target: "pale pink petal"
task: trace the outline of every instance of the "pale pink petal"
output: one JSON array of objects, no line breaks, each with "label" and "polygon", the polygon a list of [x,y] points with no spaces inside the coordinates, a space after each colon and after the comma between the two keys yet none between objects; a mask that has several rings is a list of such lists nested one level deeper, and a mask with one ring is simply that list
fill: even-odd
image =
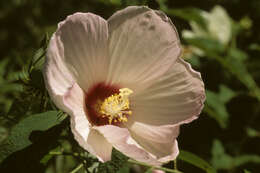
[{"label": "pale pink petal", "polygon": [[160,165],[163,163],[158,160],[152,155],[148,152],[146,151],[133,140],[130,135],[128,130],[125,128],[123,128],[111,125],[105,125],[107,126],[103,126],[93,127],[96,129],[101,133],[102,133],[105,138],[118,150],[127,156],[141,162],[145,162],[152,165]]},{"label": "pale pink petal", "polygon": [[87,142],[93,149],[96,155],[100,161],[105,162],[111,160],[112,148],[112,146],[108,141],[98,130],[93,129],[92,128],[88,137]]},{"label": "pale pink petal", "polygon": [[108,19],[109,39],[109,56],[110,60],[108,76],[108,82],[121,84],[122,86],[126,86],[134,90],[143,88],[150,82],[152,82],[166,72],[181,54],[180,41],[176,30],[170,19],[162,12],[157,11],[144,7],[131,6],[117,12]]},{"label": "pale pink petal", "polygon": [[[158,126],[149,125],[138,122],[135,122],[131,123],[127,123],[128,127],[128,128],[133,139],[141,146],[147,151],[153,155],[158,159],[162,159],[165,162],[172,160],[174,160],[177,156],[179,152],[178,148],[175,142],[176,139],[179,133],[179,126],[170,125]],[[169,160],[165,159],[168,158]]]},{"label": "pale pink petal", "polygon": [[98,157],[99,160],[103,162],[110,160],[111,156],[112,146],[97,130],[91,128],[91,126],[87,118],[87,116],[85,112],[84,93],[82,89],[75,83],[73,86],[65,96],[64,98],[64,102],[67,107],[72,113],[70,114],[71,116],[71,129],[74,136],[74,137],[81,147],[88,151],[92,154]]},{"label": "pale pink petal", "polygon": [[84,97],[84,92],[79,86],[77,83],[74,83],[71,87],[69,91],[69,92],[66,93],[66,95],[64,95],[64,101],[65,105],[69,108],[71,112],[75,111],[79,110],[77,111],[83,111],[84,113],[84,99],[85,95]]},{"label": "pale pink petal", "polygon": [[53,42],[55,42],[56,50],[61,59],[65,64],[72,74],[79,86],[85,91],[96,82],[104,81],[106,77],[107,72],[108,58],[107,47],[108,35],[107,22],[102,18],[94,14],[90,13],[76,13],[72,15],[67,17],[65,21],[59,23],[58,28],[53,37]]},{"label": "pale pink petal", "polygon": [[176,139],[175,139],[172,146],[172,150],[173,152],[166,156],[159,159],[158,160],[163,163],[165,163],[173,160],[176,159],[177,155],[178,157],[179,152],[178,143]]},{"label": "pale pink petal", "polygon": [[133,112],[132,116],[129,117],[131,121],[142,122],[146,124],[157,125],[166,125],[187,123],[197,118],[203,107],[203,103],[205,99],[205,94],[203,81],[201,80],[200,73],[194,71],[188,63],[181,59],[178,59],[174,65],[170,68],[168,72],[157,81],[150,87],[140,93],[136,95],[131,98],[131,108]]},{"label": "pale pink petal", "polygon": [[70,72],[65,65],[63,60],[61,57],[59,50],[56,43],[55,36],[53,36],[50,41],[47,51],[45,65],[44,63],[43,75],[45,80],[45,84],[49,94],[52,100],[58,108],[62,109],[64,111],[69,113],[68,109],[64,104],[63,100],[63,96],[67,93],[72,86],[74,82],[74,80]]},{"label": "pale pink petal", "polygon": [[64,103],[68,110],[69,109],[71,121],[71,129],[74,136],[74,137],[79,144],[79,145],[93,154],[94,154],[94,152],[92,148],[86,142],[90,132],[90,125],[84,110],[84,93],[82,89],[75,83],[64,97]]},{"label": "pale pink petal", "polygon": [[87,124],[85,119],[79,114],[76,115],[78,116],[72,116],[71,119],[71,129],[75,139],[79,144],[80,146],[95,156],[100,160],[98,161],[104,162],[108,161],[111,159],[112,145],[109,143],[107,141],[99,132],[94,129],[93,129]]}]

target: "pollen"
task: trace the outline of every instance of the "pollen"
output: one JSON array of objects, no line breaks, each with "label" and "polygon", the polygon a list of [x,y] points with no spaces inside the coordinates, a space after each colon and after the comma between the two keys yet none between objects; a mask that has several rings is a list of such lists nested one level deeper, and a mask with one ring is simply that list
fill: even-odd
[{"label": "pollen", "polygon": [[119,93],[114,94],[108,97],[102,102],[103,101],[98,101],[96,107],[97,110],[103,118],[107,117],[109,121],[109,124],[112,124],[112,122],[127,122],[128,118],[128,116],[132,114],[132,112],[130,109],[129,95],[133,93],[133,92],[131,89],[127,88],[121,88],[120,90],[119,88]]}]

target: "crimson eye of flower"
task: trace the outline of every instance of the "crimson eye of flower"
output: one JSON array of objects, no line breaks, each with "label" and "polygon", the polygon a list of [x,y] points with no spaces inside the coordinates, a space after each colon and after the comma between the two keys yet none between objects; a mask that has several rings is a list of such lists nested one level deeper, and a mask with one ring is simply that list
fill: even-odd
[{"label": "crimson eye of flower", "polygon": [[87,117],[92,124],[97,126],[106,125],[110,124],[119,126],[122,122],[127,122],[128,118],[128,116],[132,114],[132,112],[130,109],[130,105],[128,96],[132,93],[132,90],[131,90],[127,88],[123,88],[119,89],[119,87],[115,85],[110,85],[103,83],[99,83],[90,88],[89,90],[85,95],[85,109]]}]

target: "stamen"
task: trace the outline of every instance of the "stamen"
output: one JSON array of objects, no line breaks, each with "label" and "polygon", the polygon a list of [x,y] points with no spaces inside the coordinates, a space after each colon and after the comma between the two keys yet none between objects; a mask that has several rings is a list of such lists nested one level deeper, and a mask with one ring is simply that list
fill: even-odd
[{"label": "stamen", "polygon": [[126,117],[132,114],[132,111],[128,110],[130,109],[130,105],[128,97],[129,97],[129,95],[133,93],[133,91],[127,88],[121,88],[123,89],[119,89],[119,94],[114,94],[106,98],[103,102],[99,101],[98,101],[96,106],[97,110],[101,115],[103,117],[107,117],[110,125],[113,122],[127,122],[128,118]]}]

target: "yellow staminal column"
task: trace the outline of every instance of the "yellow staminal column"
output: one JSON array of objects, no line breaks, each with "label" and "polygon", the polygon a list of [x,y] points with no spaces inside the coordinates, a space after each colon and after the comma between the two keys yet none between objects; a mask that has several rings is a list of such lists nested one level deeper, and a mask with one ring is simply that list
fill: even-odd
[{"label": "yellow staminal column", "polygon": [[131,89],[127,88],[122,88],[120,89],[119,90],[119,94],[114,94],[105,99],[100,105],[99,112],[100,113],[102,114],[102,117],[108,117],[109,121],[109,125],[110,123],[111,125],[112,121],[117,122],[127,122],[127,116],[132,114],[132,111],[130,111],[129,95],[133,93],[133,92]]}]

